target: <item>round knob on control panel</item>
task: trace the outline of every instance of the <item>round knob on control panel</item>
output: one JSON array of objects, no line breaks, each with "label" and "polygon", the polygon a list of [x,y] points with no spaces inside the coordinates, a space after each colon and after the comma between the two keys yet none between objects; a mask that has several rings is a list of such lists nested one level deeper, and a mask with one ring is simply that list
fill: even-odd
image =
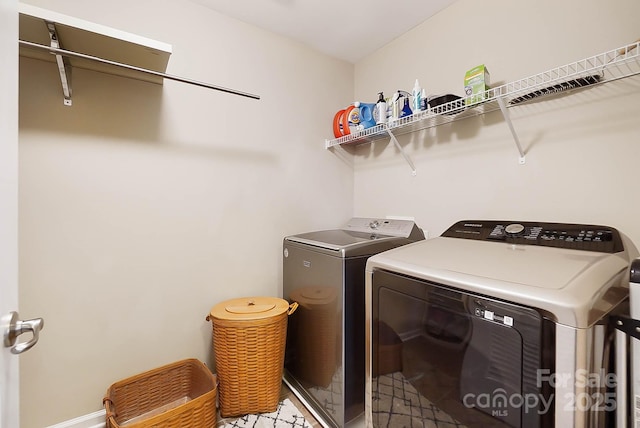
[{"label": "round knob on control panel", "polygon": [[512,223],[514,224],[510,224],[505,227],[505,231],[507,235],[514,236],[519,234],[523,232],[525,228],[522,224],[516,223]]},{"label": "round knob on control panel", "polygon": [[380,224],[378,220],[371,221],[369,225],[371,229],[376,229],[378,228]]}]

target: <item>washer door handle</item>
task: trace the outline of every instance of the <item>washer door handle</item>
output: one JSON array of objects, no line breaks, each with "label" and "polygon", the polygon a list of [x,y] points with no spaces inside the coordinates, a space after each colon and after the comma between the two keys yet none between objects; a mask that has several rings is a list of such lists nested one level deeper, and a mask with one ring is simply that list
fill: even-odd
[{"label": "washer door handle", "polygon": [[[24,321],[18,319],[19,315],[17,312],[13,311],[8,314],[8,327],[5,331],[4,336],[4,347],[11,347],[11,353],[16,354],[20,354],[32,348],[39,341],[39,333],[42,329],[44,325],[44,321],[42,318],[38,318]],[[32,336],[31,340],[15,345],[17,337],[26,332],[31,332]]]}]

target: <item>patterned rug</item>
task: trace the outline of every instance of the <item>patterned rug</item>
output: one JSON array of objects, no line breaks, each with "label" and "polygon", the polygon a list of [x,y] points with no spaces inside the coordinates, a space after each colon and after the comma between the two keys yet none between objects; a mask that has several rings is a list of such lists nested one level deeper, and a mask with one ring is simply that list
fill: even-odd
[{"label": "patterned rug", "polygon": [[341,368],[338,368],[333,375],[331,382],[327,387],[310,387],[309,392],[325,410],[327,412],[335,419],[339,420],[343,413],[344,412],[342,396],[342,375]]},{"label": "patterned rug", "polygon": [[395,372],[387,375],[379,376],[377,390],[373,391],[373,410],[374,425],[379,427],[432,428],[465,428],[463,425],[441,410],[418,392],[405,378],[401,372]]},{"label": "patterned rug", "polygon": [[296,428],[301,427],[308,428],[312,428],[311,424],[307,421],[294,404],[287,398],[280,402],[276,411],[272,413],[265,413],[248,415],[235,419],[224,419],[218,422],[218,427],[227,428],[266,428],[285,427]]}]

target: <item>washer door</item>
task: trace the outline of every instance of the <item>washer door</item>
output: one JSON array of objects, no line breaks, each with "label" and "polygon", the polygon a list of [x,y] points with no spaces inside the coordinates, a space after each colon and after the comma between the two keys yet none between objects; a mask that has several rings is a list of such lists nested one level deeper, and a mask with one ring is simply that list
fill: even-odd
[{"label": "washer door", "polygon": [[472,318],[473,333],[464,354],[460,376],[460,398],[465,406],[473,407],[484,413],[506,422],[512,427],[520,427],[522,400],[522,377],[523,373],[522,360],[522,338],[517,330],[479,318]]},{"label": "washer door", "polygon": [[529,427],[542,426],[544,412],[554,412],[550,400],[542,400],[547,393],[538,384],[538,372],[544,366],[542,354],[543,317],[533,309],[472,294],[455,289],[377,269],[373,274],[372,291],[372,336],[369,342],[372,346],[372,363],[368,374],[372,388],[371,408],[374,426],[436,426],[447,423],[453,426]]}]

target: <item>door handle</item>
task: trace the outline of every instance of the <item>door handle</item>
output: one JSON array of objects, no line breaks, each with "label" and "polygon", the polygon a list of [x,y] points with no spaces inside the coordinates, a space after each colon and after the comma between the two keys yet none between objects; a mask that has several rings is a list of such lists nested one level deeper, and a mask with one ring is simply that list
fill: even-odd
[{"label": "door handle", "polygon": [[[39,333],[42,329],[44,325],[44,320],[41,318],[23,321],[18,319],[19,315],[17,312],[13,311],[8,314],[8,327],[5,331],[4,336],[4,347],[11,347],[11,353],[16,354],[20,354],[32,348],[38,341],[39,337]],[[31,340],[15,345],[17,337],[26,332],[31,332],[32,336]]]}]

